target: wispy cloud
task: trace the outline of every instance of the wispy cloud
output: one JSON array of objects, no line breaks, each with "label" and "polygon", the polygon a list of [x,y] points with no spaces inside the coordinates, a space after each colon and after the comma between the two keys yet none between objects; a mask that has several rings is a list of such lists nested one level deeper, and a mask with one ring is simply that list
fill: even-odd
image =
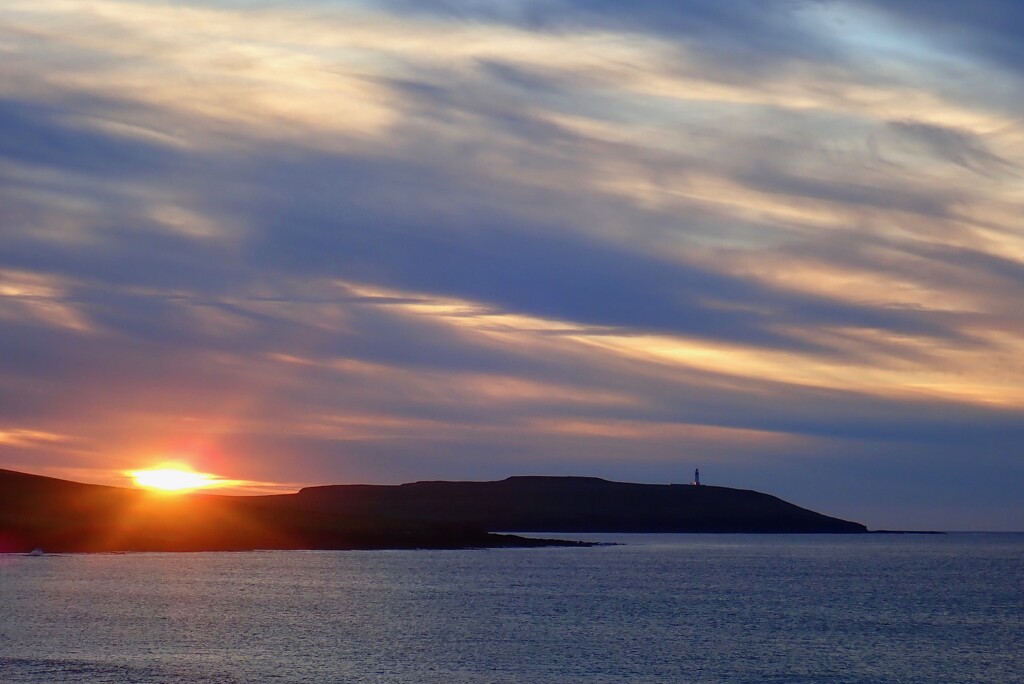
[{"label": "wispy cloud", "polygon": [[[916,521],[971,468],[995,504],[963,518],[1008,528],[1020,512],[1009,483],[1024,481],[1014,450],[1024,430],[1020,289],[1024,276],[1021,92],[1012,3],[982,2],[967,16],[957,3],[779,2],[378,2],[265,4],[104,0],[96,3],[7,1],[0,15],[0,422],[1,464],[109,482],[168,453],[191,453],[202,471],[249,483],[307,483],[572,472],[628,479],[680,480],[697,461],[713,480],[767,490],[881,527]],[[883,463],[911,493],[902,514],[863,490]],[[955,510],[937,525],[959,526]]]}]

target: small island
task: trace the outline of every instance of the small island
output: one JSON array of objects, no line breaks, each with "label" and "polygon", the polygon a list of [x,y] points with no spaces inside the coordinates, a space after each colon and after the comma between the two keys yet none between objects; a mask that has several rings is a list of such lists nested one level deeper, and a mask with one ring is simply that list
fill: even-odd
[{"label": "small island", "polygon": [[866,533],[864,525],[826,516],[755,491],[712,486],[633,484],[588,477],[521,476],[493,482],[421,482],[399,485],[338,485],[306,488],[294,494],[266,496],[231,496],[200,494],[169,495],[124,488],[85,484],[0,469],[0,552],[29,552],[39,547],[49,552],[210,551],[273,549],[351,549],[480,548],[588,545],[580,542],[530,538],[500,532],[563,533],[642,532]]}]

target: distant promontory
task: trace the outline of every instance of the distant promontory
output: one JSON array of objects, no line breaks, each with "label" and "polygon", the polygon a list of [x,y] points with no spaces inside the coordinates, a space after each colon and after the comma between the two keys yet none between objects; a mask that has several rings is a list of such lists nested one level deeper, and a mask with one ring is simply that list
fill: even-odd
[{"label": "distant promontory", "polygon": [[515,477],[493,482],[420,482],[401,485],[341,485],[306,488],[294,494],[268,496],[168,495],[133,489],[84,484],[0,469],[0,551],[27,552],[39,547],[49,552],[188,551],[271,549],[483,548],[573,545],[577,542],[529,538],[496,532],[566,533],[647,532],[856,533],[867,531],[863,525],[822,515],[759,492],[711,486],[631,484],[586,477]]},{"label": "distant promontory", "polygon": [[867,532],[864,525],[823,515],[759,492],[718,486],[666,485],[624,483],[589,477],[518,476],[492,482],[419,482],[395,486],[343,485],[305,488],[293,496],[294,504],[304,509],[376,520],[412,520],[440,524],[460,524],[493,531],[550,532],[592,532],[845,533]]}]

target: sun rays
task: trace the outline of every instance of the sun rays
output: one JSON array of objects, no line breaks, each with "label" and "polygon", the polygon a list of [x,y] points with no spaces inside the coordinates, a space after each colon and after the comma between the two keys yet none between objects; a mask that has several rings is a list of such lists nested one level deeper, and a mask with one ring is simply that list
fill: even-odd
[{"label": "sun rays", "polygon": [[138,487],[170,493],[183,493],[197,490],[224,486],[228,481],[211,474],[196,472],[188,468],[167,466],[150,469],[136,470],[128,473]]}]

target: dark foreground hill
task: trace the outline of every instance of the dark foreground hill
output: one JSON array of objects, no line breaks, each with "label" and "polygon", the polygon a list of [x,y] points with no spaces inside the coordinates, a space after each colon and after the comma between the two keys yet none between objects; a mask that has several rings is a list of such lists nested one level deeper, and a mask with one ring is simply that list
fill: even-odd
[{"label": "dark foreground hill", "polygon": [[569,544],[492,533],[497,531],[574,532],[865,532],[864,526],[815,513],[762,493],[720,487],[615,483],[595,478],[561,477],[514,477],[498,482],[423,482],[394,486],[346,485],[308,488],[291,495],[247,497],[200,495],[166,495],[130,489],[76,483],[0,469],[0,551],[156,551],[297,549],[460,548]]},{"label": "dark foreground hill", "polygon": [[488,533],[484,528],[456,523],[441,523],[392,517],[378,520],[364,515],[352,516],[312,510],[293,505],[295,495],[267,497],[244,497],[197,495],[169,495],[138,490],[77,483],[0,469],[0,552],[27,552],[40,547],[47,552],[191,551],[271,549],[345,549],[480,548],[576,545],[572,542],[535,539]]}]

